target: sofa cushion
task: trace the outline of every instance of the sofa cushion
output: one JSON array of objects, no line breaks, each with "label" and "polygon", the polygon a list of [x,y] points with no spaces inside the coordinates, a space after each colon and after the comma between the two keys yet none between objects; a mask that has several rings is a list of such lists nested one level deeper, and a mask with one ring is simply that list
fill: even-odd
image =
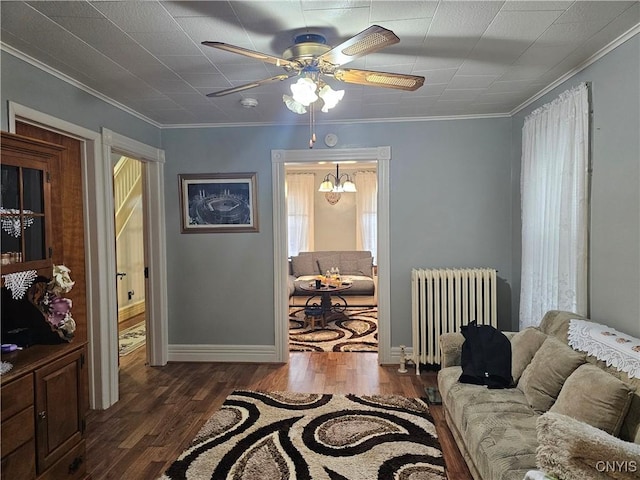
[{"label": "sofa cushion", "polygon": [[517,333],[511,338],[512,354],[512,373],[513,381],[517,383],[526,367],[528,366],[537,351],[547,338],[545,334],[538,329],[533,327],[529,327]]},{"label": "sofa cushion", "polygon": [[317,262],[320,272],[325,273],[335,267],[340,268],[340,255],[331,255],[329,256],[325,256],[317,258]]},{"label": "sofa cushion", "polygon": [[341,275],[349,275],[372,276],[372,257],[365,258],[351,259],[344,259],[341,254],[340,266],[339,266]]},{"label": "sofa cushion", "polygon": [[594,365],[590,364],[584,364],[577,368],[566,380],[556,401],[549,411],[569,416],[617,436],[630,405],[635,389]]},{"label": "sofa cushion", "polygon": [[308,254],[302,254],[297,256],[293,256],[291,259],[293,275],[297,277],[305,275],[314,275],[319,274],[314,261],[312,255]]},{"label": "sofa cushion", "polygon": [[565,381],[576,368],[585,362],[585,354],[576,351],[554,337],[548,337],[537,351],[531,362],[525,369],[518,383],[518,388],[522,390],[530,405],[536,412],[541,413],[546,412],[554,403]]}]

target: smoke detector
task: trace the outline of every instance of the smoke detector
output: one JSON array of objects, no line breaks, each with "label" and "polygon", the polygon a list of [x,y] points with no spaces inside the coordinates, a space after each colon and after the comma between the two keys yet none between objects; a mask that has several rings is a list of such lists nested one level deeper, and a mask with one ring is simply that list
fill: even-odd
[{"label": "smoke detector", "polygon": [[253,98],[243,98],[240,100],[240,104],[245,108],[255,108],[258,104],[258,103],[257,99]]}]

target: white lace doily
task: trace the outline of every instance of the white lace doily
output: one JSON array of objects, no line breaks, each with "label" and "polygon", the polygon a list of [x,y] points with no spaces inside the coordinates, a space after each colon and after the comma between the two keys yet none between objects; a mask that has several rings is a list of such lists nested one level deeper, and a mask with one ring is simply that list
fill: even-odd
[{"label": "white lace doily", "polygon": [[11,370],[13,367],[13,365],[9,362],[1,361],[0,366],[0,375],[4,374]]},{"label": "white lace doily", "polygon": [[32,284],[38,275],[36,270],[27,270],[27,271],[5,274],[3,277],[5,283],[5,287],[11,291],[13,299],[18,300],[23,298],[25,293]]},{"label": "white lace doily", "polygon": [[619,370],[627,373],[630,378],[640,378],[640,339],[619,332],[605,325],[578,319],[571,319],[569,324],[568,341],[570,346],[577,350],[583,351],[605,362],[607,366],[613,366]]},{"label": "white lace doily", "polygon": [[[1,228],[8,234],[16,238],[21,237],[21,223],[20,210],[14,209],[7,209],[0,207],[0,211],[3,215],[1,221]],[[29,227],[33,224],[34,220],[33,216],[26,216],[34,212],[30,210],[23,210],[23,222],[22,229],[25,229]]]}]

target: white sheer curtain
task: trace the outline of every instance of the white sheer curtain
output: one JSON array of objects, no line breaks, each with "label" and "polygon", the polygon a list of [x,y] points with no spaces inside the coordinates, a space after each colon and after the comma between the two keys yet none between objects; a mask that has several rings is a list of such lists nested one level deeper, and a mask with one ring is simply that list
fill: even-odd
[{"label": "white sheer curtain", "polygon": [[372,252],[374,264],[376,264],[377,248],[377,172],[355,172],[354,179],[357,187],[356,198],[356,248],[359,250],[366,250]]},{"label": "white sheer curtain", "polygon": [[522,202],[522,251],[520,313],[520,327],[537,326],[547,310],[554,309],[566,310],[587,315],[588,203],[588,189],[589,107],[587,86],[582,84],[561,94],[559,98],[531,113],[525,120],[523,128],[521,188]]},{"label": "white sheer curtain", "polygon": [[288,256],[296,256],[301,251],[313,251],[314,245],[314,211],[315,175],[312,173],[302,173],[298,174],[287,174],[285,187],[287,203],[288,235]]}]

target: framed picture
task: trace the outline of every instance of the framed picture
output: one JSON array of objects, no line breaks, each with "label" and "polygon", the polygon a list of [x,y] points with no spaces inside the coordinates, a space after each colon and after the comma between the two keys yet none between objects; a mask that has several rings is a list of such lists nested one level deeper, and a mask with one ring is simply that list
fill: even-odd
[{"label": "framed picture", "polygon": [[179,174],[181,210],[181,233],[258,232],[256,172],[251,173],[191,174]]}]

